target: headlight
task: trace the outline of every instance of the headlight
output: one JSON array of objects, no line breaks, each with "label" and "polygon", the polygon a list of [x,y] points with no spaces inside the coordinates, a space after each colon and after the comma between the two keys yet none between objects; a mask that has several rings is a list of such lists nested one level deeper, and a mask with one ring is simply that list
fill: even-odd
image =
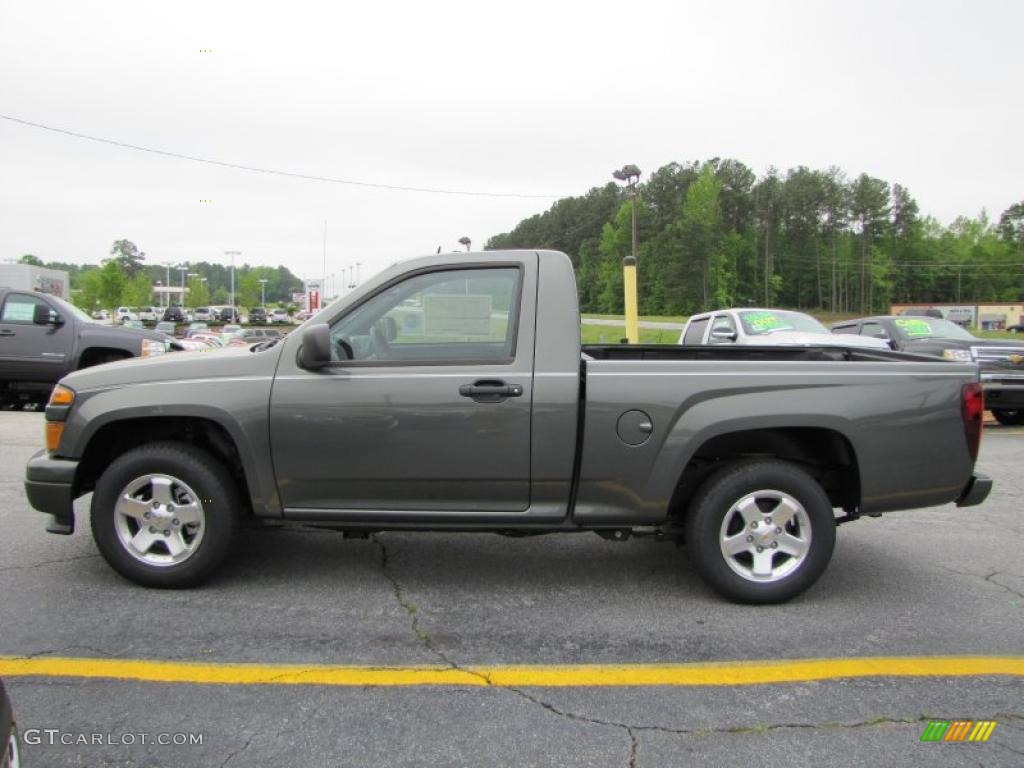
[{"label": "headlight", "polygon": [[67,409],[62,412],[58,409],[50,410],[50,406],[68,407],[74,404],[75,392],[68,387],[58,384],[53,389],[48,403],[47,418],[45,425],[45,437],[47,450],[51,453],[55,453],[59,446],[64,429],[67,416]]},{"label": "headlight", "polygon": [[163,354],[168,350],[168,342],[160,340],[143,339],[140,354],[140,356],[151,356]]},{"label": "headlight", "polygon": [[942,357],[947,360],[961,362],[974,362],[970,351],[965,349],[955,348],[950,349],[944,349],[942,353]]}]

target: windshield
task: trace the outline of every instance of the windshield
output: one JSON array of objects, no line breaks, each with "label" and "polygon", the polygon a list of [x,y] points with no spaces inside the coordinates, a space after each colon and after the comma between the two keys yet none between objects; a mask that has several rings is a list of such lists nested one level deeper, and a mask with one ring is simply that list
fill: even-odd
[{"label": "windshield", "polygon": [[951,339],[969,341],[975,340],[974,336],[956,324],[944,319],[921,317],[901,317],[892,320],[897,332],[903,337],[909,340],[934,338],[943,339]]},{"label": "windshield", "polygon": [[813,318],[803,313],[781,310],[750,310],[738,313],[745,332],[749,336],[763,335],[779,331],[794,331],[812,333],[828,334],[829,332],[822,324]]},{"label": "windshield", "polygon": [[73,316],[82,322],[93,324],[100,324],[101,321],[95,320],[82,310],[70,303],[54,295],[48,295],[48,298],[57,305],[62,312]]}]

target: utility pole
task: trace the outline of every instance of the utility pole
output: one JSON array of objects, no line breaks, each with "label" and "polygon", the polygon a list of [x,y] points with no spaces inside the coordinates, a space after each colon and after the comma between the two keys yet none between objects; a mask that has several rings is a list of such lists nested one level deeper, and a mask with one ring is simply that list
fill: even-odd
[{"label": "utility pole", "polygon": [[324,220],[323,237],[322,270],[322,277],[320,293],[321,297],[321,307],[326,288],[326,279],[327,275],[326,270],[327,248],[327,219]]},{"label": "utility pole", "polygon": [[[223,253],[231,258],[230,293],[231,306],[234,311],[235,306],[235,257],[242,254],[240,251],[230,250]],[[232,314],[232,318],[234,321],[234,312]]]},{"label": "utility pole", "polygon": [[626,183],[631,200],[632,223],[631,254],[623,259],[625,320],[626,336],[629,343],[634,344],[639,344],[638,302],[637,287],[637,249],[638,245],[637,216],[637,201],[638,193],[637,186],[641,173],[640,169],[636,165],[630,164],[612,173],[613,177],[618,180]]},{"label": "utility pole", "polygon": [[259,281],[261,285],[261,307],[265,307],[265,286],[268,281],[267,279],[260,279]]}]

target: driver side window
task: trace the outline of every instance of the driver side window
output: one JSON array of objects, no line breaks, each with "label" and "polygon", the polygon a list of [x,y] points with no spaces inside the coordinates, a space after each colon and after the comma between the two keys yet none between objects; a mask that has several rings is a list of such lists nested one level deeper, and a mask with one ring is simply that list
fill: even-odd
[{"label": "driver side window", "polygon": [[389,287],[331,325],[332,359],[360,363],[407,363],[436,364],[466,362],[511,363],[515,355],[520,286],[520,270],[516,268],[448,269],[416,275]]}]

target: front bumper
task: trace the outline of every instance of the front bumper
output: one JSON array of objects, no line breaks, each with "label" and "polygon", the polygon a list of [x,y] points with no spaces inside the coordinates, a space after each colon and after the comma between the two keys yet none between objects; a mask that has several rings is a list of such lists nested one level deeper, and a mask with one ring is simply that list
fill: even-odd
[{"label": "front bumper", "polygon": [[978,505],[985,501],[992,488],[993,482],[988,476],[981,474],[974,474],[955,503],[959,507],[965,507]]},{"label": "front bumper", "polygon": [[26,471],[25,488],[30,505],[37,510],[53,516],[53,520],[48,525],[46,530],[52,533],[71,534],[74,530],[74,480],[78,465],[78,461],[51,457],[46,450],[42,449],[32,456],[27,465]]}]

